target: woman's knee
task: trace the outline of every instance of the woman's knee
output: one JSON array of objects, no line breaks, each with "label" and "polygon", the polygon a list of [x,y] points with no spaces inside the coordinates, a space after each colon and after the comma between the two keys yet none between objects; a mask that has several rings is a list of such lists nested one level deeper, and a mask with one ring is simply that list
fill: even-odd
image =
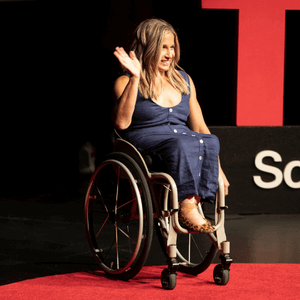
[{"label": "woman's knee", "polygon": [[169,149],[171,149],[173,151],[180,151],[185,149],[186,147],[187,149],[188,141],[179,137],[176,137],[171,139],[168,142]]}]

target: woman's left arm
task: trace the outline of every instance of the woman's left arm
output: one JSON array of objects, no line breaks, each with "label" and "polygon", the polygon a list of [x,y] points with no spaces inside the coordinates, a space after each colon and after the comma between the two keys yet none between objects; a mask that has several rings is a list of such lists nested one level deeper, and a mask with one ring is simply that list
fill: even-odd
[{"label": "woman's left arm", "polygon": [[[192,77],[189,77],[190,81],[190,114],[188,120],[188,125],[190,129],[198,133],[211,134],[204,120],[204,119],[201,108],[197,99],[195,86],[191,78]],[[220,174],[222,177],[224,185],[225,190],[225,194],[228,195],[228,188],[230,184],[229,183],[221,167],[220,158],[219,161],[219,170]]]}]

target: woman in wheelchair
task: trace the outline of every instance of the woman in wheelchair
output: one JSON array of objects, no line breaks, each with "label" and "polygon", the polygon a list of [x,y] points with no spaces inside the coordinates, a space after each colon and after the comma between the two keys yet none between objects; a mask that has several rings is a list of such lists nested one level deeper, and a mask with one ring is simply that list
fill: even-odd
[{"label": "woman in wheelchair", "polygon": [[180,47],[177,34],[171,24],[159,19],[148,19],[137,27],[129,56],[120,46],[116,48],[114,54],[127,74],[117,78],[114,87],[114,105],[112,116],[115,127],[119,130],[122,137],[134,145],[141,153],[153,155],[160,160],[166,172],[174,178],[178,189],[178,199],[180,203],[179,219],[182,225],[195,231],[208,233],[214,230],[210,222],[203,218],[198,211],[197,207],[200,201],[215,202],[219,172],[223,179],[226,196],[228,192],[229,183],[221,167],[219,159],[219,141],[217,137],[211,134],[204,120],[200,106],[197,100],[195,86],[190,76],[181,69],[178,64],[180,57]]}]

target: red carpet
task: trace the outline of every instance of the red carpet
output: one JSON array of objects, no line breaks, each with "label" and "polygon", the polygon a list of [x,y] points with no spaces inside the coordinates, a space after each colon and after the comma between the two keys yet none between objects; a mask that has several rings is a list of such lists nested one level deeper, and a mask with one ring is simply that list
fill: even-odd
[{"label": "red carpet", "polygon": [[292,299],[299,299],[300,282],[299,278],[300,272],[300,264],[232,264],[229,283],[225,286],[217,286],[213,280],[213,269],[214,265],[211,265],[207,271],[197,277],[178,273],[176,289],[169,291],[163,290],[160,281],[160,276],[163,266],[155,267],[144,267],[140,273],[133,279],[129,282],[116,281],[110,280],[105,277],[99,272],[98,276],[91,274],[82,272],[51,276],[41,278],[33,279],[11,284],[0,287],[0,300],[11,299],[17,300],[54,299],[70,299],[74,300],[81,299],[149,299],[201,299],[205,300],[212,299],[256,299],[279,299],[283,300]]}]

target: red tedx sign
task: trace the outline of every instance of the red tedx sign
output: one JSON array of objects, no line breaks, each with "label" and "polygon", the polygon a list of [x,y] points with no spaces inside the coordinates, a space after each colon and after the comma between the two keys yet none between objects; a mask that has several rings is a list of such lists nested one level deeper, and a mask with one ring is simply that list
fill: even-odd
[{"label": "red tedx sign", "polygon": [[284,69],[285,23],[286,10],[300,10],[300,0],[202,0],[202,8],[209,9],[239,9],[238,46],[238,63],[237,86],[237,104],[236,121],[238,126],[283,126]]}]

